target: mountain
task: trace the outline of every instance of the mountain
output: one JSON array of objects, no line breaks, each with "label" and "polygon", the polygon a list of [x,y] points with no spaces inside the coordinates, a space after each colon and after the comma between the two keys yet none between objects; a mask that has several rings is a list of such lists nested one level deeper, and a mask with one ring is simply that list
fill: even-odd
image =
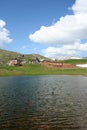
[{"label": "mountain", "polygon": [[44,59],[47,60],[49,59],[45,57],[38,54],[23,54],[16,52],[4,50],[0,49],[0,65],[4,65],[7,64],[8,61],[11,60],[15,59],[19,57],[21,57],[23,61],[26,61],[27,63],[33,59],[37,57],[40,59]]}]

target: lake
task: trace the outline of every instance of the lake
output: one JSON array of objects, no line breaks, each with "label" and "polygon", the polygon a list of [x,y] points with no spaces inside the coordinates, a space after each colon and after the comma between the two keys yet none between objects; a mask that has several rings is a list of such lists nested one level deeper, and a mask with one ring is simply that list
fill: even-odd
[{"label": "lake", "polygon": [[49,76],[27,76],[7,77],[0,77],[0,129],[3,130],[87,130],[87,77],[82,76],[78,76],[58,75],[51,75]]}]

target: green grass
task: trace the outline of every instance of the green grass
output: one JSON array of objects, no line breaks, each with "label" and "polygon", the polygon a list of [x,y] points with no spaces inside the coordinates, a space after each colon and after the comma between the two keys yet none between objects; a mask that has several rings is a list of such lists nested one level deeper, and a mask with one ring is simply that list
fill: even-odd
[{"label": "green grass", "polygon": [[0,76],[12,76],[27,75],[62,75],[60,74],[64,75],[62,74],[67,75],[83,75],[87,76],[87,69],[85,68],[76,68],[72,69],[58,68],[52,68],[48,67],[38,64],[30,64],[32,65],[17,66],[0,66]]},{"label": "green grass", "polygon": [[74,64],[87,64],[87,59],[70,59],[62,61],[65,63]]}]

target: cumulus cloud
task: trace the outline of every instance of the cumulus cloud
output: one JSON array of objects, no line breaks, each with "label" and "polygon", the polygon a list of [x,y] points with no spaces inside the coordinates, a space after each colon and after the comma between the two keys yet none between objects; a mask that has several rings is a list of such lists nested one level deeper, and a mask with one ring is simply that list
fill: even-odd
[{"label": "cumulus cloud", "polygon": [[13,41],[12,40],[9,36],[9,32],[4,26],[6,25],[5,21],[1,20],[0,21],[0,48],[3,48],[3,46],[5,43],[9,43]]},{"label": "cumulus cloud", "polygon": [[[49,50],[51,49],[56,51],[52,51],[58,54],[61,49],[67,54],[67,52],[65,48],[69,47],[70,44],[70,47],[68,50],[68,53],[72,53],[72,54],[76,53],[76,51],[79,52],[75,49],[73,49],[72,52],[70,48],[77,47],[76,46],[76,44],[79,40],[81,43],[81,40],[86,39],[87,39],[87,0],[76,0],[74,5],[71,8],[72,12],[73,10],[73,15],[67,15],[63,17],[60,18],[56,23],[51,25],[52,26],[45,27],[47,26],[41,26],[41,28],[40,29],[36,31],[32,34],[29,35],[29,39],[35,42],[40,43],[51,45],[53,46],[57,45],[61,45],[61,48],[57,48],[56,50],[55,46],[54,48],[50,47],[46,49]],[[85,48],[83,47],[87,45],[84,43],[80,44],[80,48],[81,48]],[[79,49],[79,51],[83,51],[80,49]]]},{"label": "cumulus cloud", "polygon": [[72,9],[75,14],[87,14],[87,0],[76,0],[75,4],[72,6]]},{"label": "cumulus cloud", "polygon": [[78,42],[76,43],[75,43],[72,45],[66,45],[56,48],[58,47],[48,47],[48,48],[43,50],[43,54],[47,57],[51,57],[49,58],[55,57],[56,58],[61,56],[65,57],[63,56],[67,57],[68,56],[78,55],[81,53],[79,52],[84,52],[85,51],[86,53],[87,49],[87,43],[81,44]]},{"label": "cumulus cloud", "polygon": [[41,30],[36,31],[34,34],[30,34],[29,37],[32,40],[36,42],[48,44],[71,44],[75,42],[79,39],[82,39],[87,37],[86,32],[87,34],[87,16],[86,14],[82,15],[83,14],[78,14],[74,16],[72,15],[66,15],[65,17],[61,17],[60,20],[61,21],[59,21],[53,25],[49,27],[42,26],[40,29]]}]

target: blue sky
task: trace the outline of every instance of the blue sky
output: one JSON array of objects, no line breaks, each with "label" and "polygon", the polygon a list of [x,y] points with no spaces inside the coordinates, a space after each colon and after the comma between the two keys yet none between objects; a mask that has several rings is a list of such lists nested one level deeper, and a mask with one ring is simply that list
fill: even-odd
[{"label": "blue sky", "polygon": [[[79,23],[78,21],[80,20],[82,21],[87,19],[86,13],[82,13],[87,11],[86,7],[84,12],[84,10],[81,6],[87,5],[87,1],[86,0],[0,0],[0,34],[1,32],[0,39],[0,48],[13,51],[19,52],[24,54],[37,53],[44,55],[48,57],[69,56],[77,55],[82,56],[87,56],[87,52],[86,54],[87,48],[86,37],[84,33],[85,32],[86,33],[87,28],[87,24],[84,22]],[[77,26],[75,27],[77,27],[73,32],[73,27]],[[82,14],[79,17],[78,14]],[[80,37],[79,33],[82,34]],[[75,22],[77,23],[75,25],[74,21]],[[81,25],[80,27],[77,25]],[[75,34],[77,35],[73,36]],[[82,2],[83,1],[83,5]]]}]

